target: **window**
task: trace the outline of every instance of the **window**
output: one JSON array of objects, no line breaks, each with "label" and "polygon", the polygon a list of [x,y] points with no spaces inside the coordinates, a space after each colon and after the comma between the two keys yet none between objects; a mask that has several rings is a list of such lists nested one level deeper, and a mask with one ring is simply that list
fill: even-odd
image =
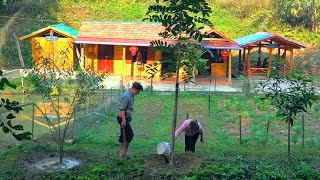
[{"label": "window", "polygon": [[97,45],[99,46],[98,49],[98,59],[109,59],[113,60],[114,58],[114,46],[112,45]]}]

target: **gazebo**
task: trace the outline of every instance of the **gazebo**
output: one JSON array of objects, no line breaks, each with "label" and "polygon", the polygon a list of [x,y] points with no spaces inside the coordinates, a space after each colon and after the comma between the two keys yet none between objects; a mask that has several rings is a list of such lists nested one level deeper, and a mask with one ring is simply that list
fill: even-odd
[{"label": "gazebo", "polygon": [[[239,71],[243,73],[245,72],[247,73],[247,77],[251,77],[251,75],[256,74],[265,73],[270,74],[272,66],[273,53],[276,48],[277,50],[277,57],[283,59],[283,70],[282,72],[285,77],[286,73],[286,70],[289,68],[290,73],[293,69],[294,65],[294,49],[306,48],[306,46],[290,40],[276,34],[265,32],[257,32],[257,33],[235,39],[234,41],[240,45],[243,49],[243,54],[241,50],[239,52],[239,60],[238,67]],[[258,48],[259,57],[256,66],[252,66],[251,61],[251,53],[254,48]],[[268,52],[268,58],[265,58],[263,64],[261,61],[261,48],[267,48]],[[287,63],[288,51],[290,54],[289,60]],[[247,55],[247,60],[246,58]]]}]

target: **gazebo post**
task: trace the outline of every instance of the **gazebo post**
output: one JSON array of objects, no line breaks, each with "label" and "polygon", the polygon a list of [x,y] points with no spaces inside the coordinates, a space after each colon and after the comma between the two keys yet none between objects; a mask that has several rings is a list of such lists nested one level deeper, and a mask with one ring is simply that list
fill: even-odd
[{"label": "gazebo post", "polygon": [[294,56],[293,51],[293,47],[290,47],[290,75],[292,75],[293,67],[294,67],[294,63],[293,56]]},{"label": "gazebo post", "polygon": [[250,68],[251,64],[250,66],[251,62],[251,54],[250,54],[252,47],[248,47],[248,62],[247,66],[248,72],[247,77],[250,78],[251,76],[251,70]]},{"label": "gazebo post", "polygon": [[269,52],[268,65],[268,76],[270,76],[272,68],[272,51],[275,49],[273,48],[269,48]]},{"label": "gazebo post", "polygon": [[246,48],[244,46],[243,51],[243,55],[242,62],[243,74],[246,72],[245,59],[246,61],[245,56],[246,52]]},{"label": "gazebo post", "polygon": [[286,74],[286,63],[287,65],[286,60],[287,55],[286,57],[287,48],[286,45],[284,49],[283,60],[283,75],[285,78]]},{"label": "gazebo post", "polygon": [[238,67],[238,73],[239,75],[239,71],[241,70],[241,58],[242,52],[243,51],[239,50],[239,54]]}]

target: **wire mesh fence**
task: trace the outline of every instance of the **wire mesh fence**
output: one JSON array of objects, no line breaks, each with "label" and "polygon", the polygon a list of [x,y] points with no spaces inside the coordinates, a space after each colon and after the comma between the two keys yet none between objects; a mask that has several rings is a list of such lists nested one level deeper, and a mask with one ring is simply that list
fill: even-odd
[{"label": "wire mesh fence", "polygon": [[[275,109],[270,108],[270,103],[261,101],[258,96],[226,92],[224,93],[212,91],[214,92],[184,92],[189,95],[182,94],[179,101],[179,107],[183,107],[177,115],[178,122],[177,127],[184,119],[193,118],[200,120],[203,124],[207,135],[223,142],[228,141],[241,144],[286,144],[288,135],[287,132],[287,126],[284,121],[275,116]],[[83,106],[75,111],[74,118],[70,125],[67,138],[75,138],[85,131],[86,129],[98,124],[102,118],[110,115],[110,119],[115,118],[115,108],[118,101],[124,90],[124,88],[110,88],[100,92],[95,92]],[[172,103],[174,91],[147,91],[143,92],[147,102],[139,104],[140,98],[137,102],[137,107],[133,116],[138,122],[141,119],[159,119],[158,124],[160,127],[165,123],[168,130],[166,135],[170,137],[171,120],[173,119],[173,111],[161,111],[166,104],[161,102],[168,97]],[[320,110],[315,110],[310,114],[298,115],[291,132],[291,143],[303,146],[319,146],[320,130]],[[16,123],[23,123],[25,131],[33,132],[33,138],[40,138],[49,135],[51,132],[46,118],[36,113],[36,107],[30,104],[23,107],[25,109],[21,113],[17,114]],[[0,140],[7,145],[14,143],[20,143],[8,134],[4,134],[0,130]],[[197,103],[192,104],[193,99],[189,100],[188,97],[202,98],[202,104]],[[150,107],[161,110],[150,113],[146,113]],[[39,105],[39,101],[31,98],[28,101]],[[142,121],[141,127],[149,126],[148,121]],[[147,99],[154,96],[157,100],[153,100]],[[187,101],[190,101],[187,107],[184,106]],[[53,124],[56,122],[54,118],[51,118]]]}]

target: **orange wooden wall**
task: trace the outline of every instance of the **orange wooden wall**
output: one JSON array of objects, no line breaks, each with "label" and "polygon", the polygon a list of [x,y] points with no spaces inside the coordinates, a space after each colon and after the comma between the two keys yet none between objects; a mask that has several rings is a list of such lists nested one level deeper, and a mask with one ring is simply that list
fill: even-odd
[{"label": "orange wooden wall", "polygon": [[35,37],[33,38],[32,39],[32,54],[35,64],[36,65],[40,63],[48,62],[48,68],[63,70],[73,70],[74,66],[74,52],[73,39],[71,38],[57,38],[59,39],[53,41],[49,41],[44,37]]}]

